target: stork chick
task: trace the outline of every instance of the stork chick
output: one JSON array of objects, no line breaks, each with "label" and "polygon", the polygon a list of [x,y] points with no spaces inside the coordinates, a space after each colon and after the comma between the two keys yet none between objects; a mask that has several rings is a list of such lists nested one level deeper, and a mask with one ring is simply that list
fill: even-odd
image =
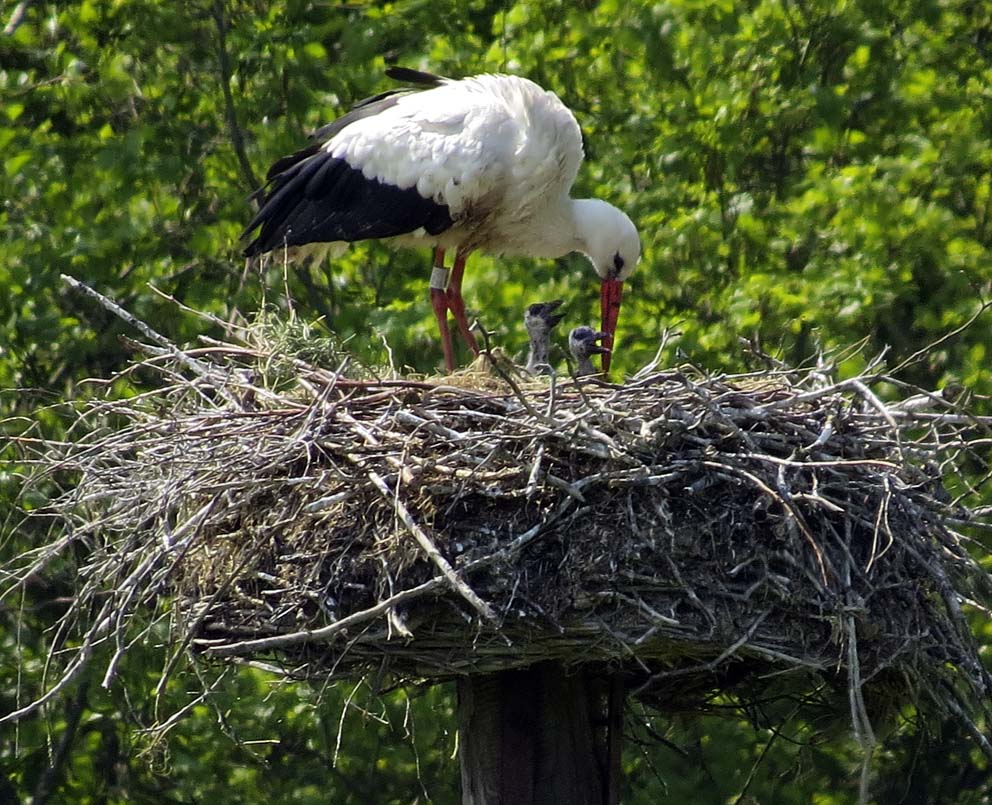
[{"label": "stork chick", "polygon": [[573,328],[569,335],[569,348],[577,363],[576,375],[581,376],[596,374],[597,372],[591,361],[591,356],[598,354],[602,355],[609,354],[611,350],[607,347],[600,345],[598,342],[609,337],[609,333],[595,330],[588,326],[584,325]]},{"label": "stork chick", "polygon": [[526,369],[533,374],[542,373],[546,374],[550,372],[549,355],[552,329],[564,318],[564,314],[554,312],[563,304],[563,300],[559,299],[548,302],[533,303],[525,311],[524,321],[530,340]]}]

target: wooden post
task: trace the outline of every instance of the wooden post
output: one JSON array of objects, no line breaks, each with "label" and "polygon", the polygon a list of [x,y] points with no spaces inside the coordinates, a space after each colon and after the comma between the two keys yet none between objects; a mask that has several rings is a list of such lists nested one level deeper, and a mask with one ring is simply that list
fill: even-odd
[{"label": "wooden post", "polygon": [[465,678],[458,683],[459,743],[463,805],[614,805],[618,802],[620,733],[622,694],[618,676],[603,677],[580,671],[568,675],[560,664],[548,662],[523,669]]}]

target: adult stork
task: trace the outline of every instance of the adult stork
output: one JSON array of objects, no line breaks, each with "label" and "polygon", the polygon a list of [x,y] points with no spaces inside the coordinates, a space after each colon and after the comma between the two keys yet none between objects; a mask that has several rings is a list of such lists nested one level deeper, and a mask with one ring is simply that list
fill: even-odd
[{"label": "adult stork", "polygon": [[[435,257],[429,289],[448,370],[455,368],[454,351],[446,318],[449,310],[469,347],[479,353],[465,315],[461,287],[466,258],[474,249],[497,255],[555,258],[574,251],[584,253],[601,279],[602,330],[608,334],[606,346],[611,346],[621,305],[623,284],[640,259],[638,231],[625,213],[601,199],[570,199],[569,192],[583,158],[581,132],[573,114],[554,94],[519,76],[485,75],[453,80],[403,68],[390,68],[389,77],[425,88],[388,91],[359,102],[348,114],[316,131],[311,145],[276,162],[269,171],[258,212],[245,229],[245,237],[259,230],[244,252],[249,257],[275,251],[291,256],[314,251],[314,246],[381,238],[399,246],[433,245]],[[452,268],[445,267],[445,252],[455,252]],[[609,369],[609,352],[603,358],[604,371]]]}]

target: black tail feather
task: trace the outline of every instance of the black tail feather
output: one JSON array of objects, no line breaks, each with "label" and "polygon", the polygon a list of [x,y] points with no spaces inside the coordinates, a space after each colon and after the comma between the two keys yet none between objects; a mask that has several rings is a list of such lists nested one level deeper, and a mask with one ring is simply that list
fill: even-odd
[{"label": "black tail feather", "polygon": [[420,86],[431,87],[436,87],[442,85],[447,79],[441,76],[397,65],[392,65],[385,70],[388,77],[401,82]]}]

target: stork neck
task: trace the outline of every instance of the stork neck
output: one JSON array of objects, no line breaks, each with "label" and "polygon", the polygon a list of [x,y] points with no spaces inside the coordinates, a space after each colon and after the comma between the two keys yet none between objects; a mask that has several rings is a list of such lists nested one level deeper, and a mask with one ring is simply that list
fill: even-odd
[{"label": "stork neck", "polygon": [[575,208],[576,201],[567,197],[560,200],[549,201],[536,210],[531,209],[516,211],[508,216],[514,223],[501,229],[495,247],[505,254],[524,256],[534,258],[558,258],[575,251],[583,251],[585,246]]},{"label": "stork neck", "polygon": [[570,205],[570,229],[574,244],[572,250],[584,253],[595,263],[593,256],[596,252],[591,241],[603,227],[604,222],[609,216],[609,212],[613,210],[612,206],[599,199],[569,199]]},{"label": "stork neck", "polygon": [[602,228],[604,207],[610,208],[606,203],[595,199],[574,199],[565,197],[559,200],[548,200],[536,211],[530,208],[506,216],[514,223],[501,228],[492,248],[508,255],[517,255],[535,258],[559,258],[573,252],[581,252],[591,258],[596,252],[591,241]]},{"label": "stork neck", "polygon": [[552,205],[540,215],[543,222],[541,237],[543,244],[542,254],[534,252],[532,256],[560,257],[573,252],[579,252],[588,256],[595,266],[595,255],[601,250],[596,248],[596,239],[603,228],[604,219],[613,208],[605,202],[597,199],[573,199],[567,197],[558,203]]},{"label": "stork neck", "polygon": [[545,333],[536,335],[531,335],[530,340],[528,356],[526,367],[529,372],[536,372],[539,366],[549,364],[549,334]]},{"label": "stork neck", "polygon": [[577,361],[576,374],[579,376],[585,376],[595,374],[596,370],[593,365],[590,356],[585,354],[577,356]]},{"label": "stork neck", "polygon": [[586,210],[585,199],[577,199],[567,198],[557,211],[557,215],[553,216],[552,220],[557,219],[555,225],[556,231],[562,240],[563,249],[558,256],[578,251],[588,253],[586,234],[588,225],[588,215]]}]

